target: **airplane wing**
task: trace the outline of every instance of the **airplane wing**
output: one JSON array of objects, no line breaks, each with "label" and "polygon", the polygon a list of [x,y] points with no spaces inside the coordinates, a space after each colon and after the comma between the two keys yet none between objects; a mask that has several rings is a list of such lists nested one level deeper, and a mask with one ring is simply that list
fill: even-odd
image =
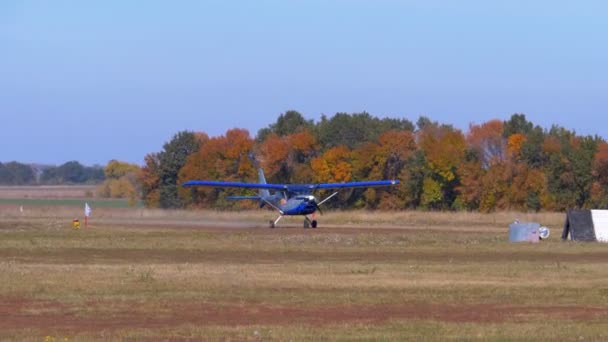
[{"label": "airplane wing", "polygon": [[308,192],[319,189],[332,189],[355,188],[380,187],[390,186],[399,184],[398,180],[365,181],[359,182],[333,183],[309,184],[266,184],[254,183],[232,182],[193,180],[187,182],[181,185],[186,187],[193,186],[205,186],[221,188],[242,188],[257,189],[278,190],[294,192]]},{"label": "airplane wing", "polygon": [[205,186],[221,188],[245,188],[256,189],[279,190],[288,190],[287,185],[283,184],[266,184],[254,183],[232,182],[213,181],[199,180],[194,180],[186,182],[181,185],[185,187],[194,186]]},{"label": "airplane wing", "polygon": [[359,188],[378,187],[382,187],[396,185],[400,183],[398,180],[382,180],[378,181],[365,181],[357,182],[335,183],[329,183],[319,184],[313,185],[313,189],[330,189],[353,188]]},{"label": "airplane wing", "polygon": [[259,196],[226,196],[226,199],[231,200],[259,200],[262,198]]}]

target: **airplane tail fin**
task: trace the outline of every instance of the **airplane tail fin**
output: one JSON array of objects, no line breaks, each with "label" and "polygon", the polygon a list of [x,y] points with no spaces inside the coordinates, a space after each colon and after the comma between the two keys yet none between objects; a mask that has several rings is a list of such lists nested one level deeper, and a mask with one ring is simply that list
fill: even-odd
[{"label": "airplane tail fin", "polygon": [[[260,168],[258,169],[258,173],[259,183],[262,184],[267,184],[263,170]],[[270,195],[269,190],[265,189],[260,189],[259,194],[259,196],[263,198],[271,196]]]}]

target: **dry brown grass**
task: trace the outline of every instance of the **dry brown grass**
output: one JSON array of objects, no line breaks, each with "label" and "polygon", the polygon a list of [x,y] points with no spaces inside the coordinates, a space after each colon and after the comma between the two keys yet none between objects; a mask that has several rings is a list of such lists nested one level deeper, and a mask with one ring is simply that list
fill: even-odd
[{"label": "dry brown grass", "polygon": [[[414,229],[424,229],[438,227],[442,229],[473,230],[498,228],[502,230],[515,220],[537,222],[555,229],[561,229],[565,217],[563,213],[548,212],[532,213],[510,212],[483,213],[461,212],[390,211],[344,210],[332,210],[316,217],[322,225],[374,226],[395,227],[404,227]],[[94,208],[94,214],[91,220],[99,220],[103,222],[115,220],[136,220],[140,222],[156,223],[186,222],[203,224],[208,223],[214,224],[221,223],[249,223],[255,225],[266,225],[269,219],[274,219],[278,216],[274,211],[266,210],[227,211],[205,210],[171,210],[140,208]],[[23,218],[44,219],[50,218],[57,219],[66,218],[70,219],[75,216],[82,215],[82,208],[71,206],[38,206],[26,207],[23,214],[16,205],[0,206],[0,219],[25,217]],[[288,226],[293,225],[300,225],[303,218],[299,217],[284,217],[281,223]]]},{"label": "dry brown grass", "polygon": [[[264,222],[273,212],[164,211],[132,209],[96,209],[92,227],[78,231],[69,229],[70,208],[61,207],[46,211],[41,208],[20,216],[0,212],[0,314],[5,317],[0,324],[0,339],[17,340],[66,337],[70,340],[137,340],[223,338],[238,340],[366,339],[415,340],[473,339],[494,340],[594,340],[608,338],[608,289],[606,285],[608,253],[603,244],[564,243],[558,239],[563,215],[558,213],[523,214],[517,213],[490,214],[409,212],[373,213],[364,211],[330,212],[320,218],[325,228],[306,230],[299,228],[299,220],[287,221],[287,227],[272,230],[251,222]],[[515,218],[555,225],[550,239],[538,244],[508,244],[507,224]],[[343,223],[353,224],[355,228],[343,227]]]}]

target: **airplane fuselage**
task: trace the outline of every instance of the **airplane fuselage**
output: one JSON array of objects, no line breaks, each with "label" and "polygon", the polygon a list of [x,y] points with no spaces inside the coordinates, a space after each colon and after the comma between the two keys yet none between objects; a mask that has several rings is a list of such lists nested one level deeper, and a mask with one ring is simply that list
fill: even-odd
[{"label": "airplane fuselage", "polygon": [[267,198],[274,206],[282,212],[282,215],[290,216],[303,215],[309,215],[314,213],[318,208],[317,204],[317,200],[314,196],[310,195],[299,195],[286,199],[281,196],[271,196],[271,198]]},{"label": "airplane fuselage", "polygon": [[285,215],[308,215],[313,213],[317,210],[316,199],[311,195],[306,196],[298,196],[289,199],[282,205],[280,207],[284,214]]}]

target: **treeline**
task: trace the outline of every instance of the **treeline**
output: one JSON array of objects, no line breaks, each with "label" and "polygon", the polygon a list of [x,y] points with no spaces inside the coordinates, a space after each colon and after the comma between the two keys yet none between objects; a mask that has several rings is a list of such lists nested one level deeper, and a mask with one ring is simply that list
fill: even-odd
[{"label": "treeline", "polygon": [[75,161],[71,161],[58,166],[41,166],[21,163],[14,161],[6,163],[0,163],[0,185],[52,185],[75,184],[96,184],[101,182],[105,179],[103,169],[101,166],[86,167]]},{"label": "treeline", "polygon": [[515,114],[507,121],[493,120],[480,124],[471,124],[467,132],[421,117],[414,123],[405,119],[381,119],[365,113],[350,114],[339,113],[330,118],[323,116],[319,122],[307,120],[295,110],[280,115],[276,122],[260,130],[254,138],[244,129],[232,129],[218,137],[210,137],[204,133],[183,131],[177,134],[157,153],[147,154],[144,165],[136,174],[136,185],[146,206],[168,208],[191,207],[217,207],[248,206],[243,202],[226,201],[225,197],[232,193],[249,194],[253,192],[224,189],[200,188],[183,188],[179,185],[187,180],[202,179],[257,182],[256,168],[261,165],[269,182],[295,183],[345,182],[372,179],[400,179],[401,185],[392,189],[358,189],[341,193],[333,205],[361,208],[455,210],[562,210],[568,208],[602,208],[608,206],[608,144],[598,136],[579,136],[574,132],[558,126],[545,129],[528,121],[524,114]]},{"label": "treeline", "polygon": [[127,198],[134,205],[140,198],[147,207],[174,208],[194,207],[203,208],[226,208],[257,207],[256,203],[226,201],[226,196],[233,194],[255,194],[246,190],[204,188],[184,188],[179,185],[193,179],[257,182],[257,168],[262,166],[270,183],[319,183],[356,181],[376,179],[399,179],[401,184],[391,189],[357,189],[340,192],[337,200],[328,202],[329,206],[363,208],[491,211],[496,210],[563,210],[569,208],[606,208],[608,204],[608,144],[599,136],[579,136],[574,132],[558,126],[545,129],[528,121],[524,114],[514,114],[508,121],[494,120],[472,125],[465,132],[422,116],[414,123],[406,119],[378,118],[366,113],[347,114],[339,113],[330,118],[323,116],[319,122],[307,120],[297,111],[288,111],[278,117],[276,122],[260,130],[253,138],[246,129],[230,129],[223,136],[211,137],[202,132],[180,131],[157,152],[146,155],[143,166],[112,160],[104,167],[86,167],[74,161],[55,167],[40,167],[13,162],[0,164],[0,185],[70,184],[98,184],[97,195],[101,197]]}]

